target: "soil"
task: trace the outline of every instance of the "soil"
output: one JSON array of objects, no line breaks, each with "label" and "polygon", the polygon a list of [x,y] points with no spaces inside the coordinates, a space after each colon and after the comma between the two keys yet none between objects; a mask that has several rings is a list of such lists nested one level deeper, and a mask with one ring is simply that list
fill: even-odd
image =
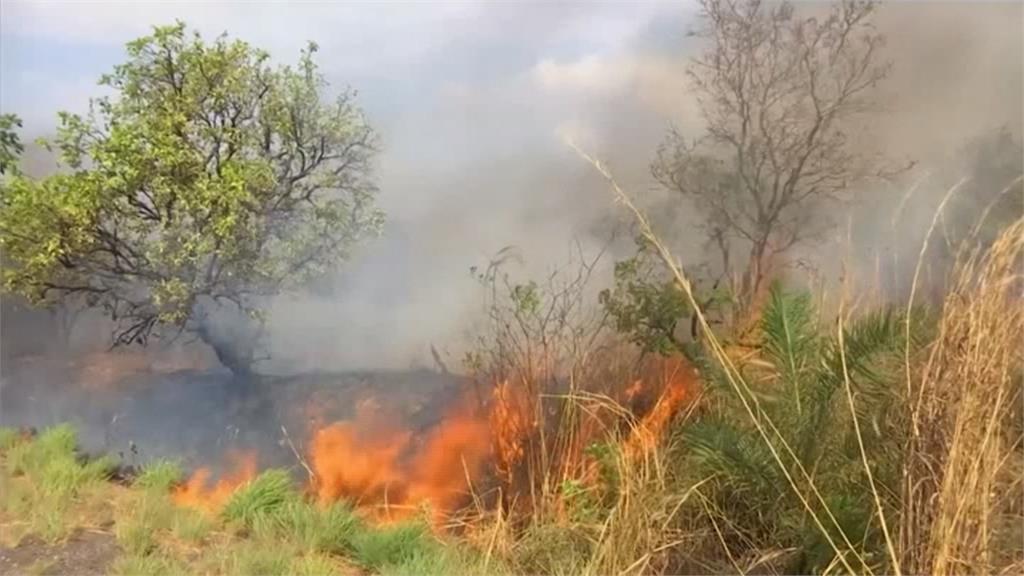
[{"label": "soil", "polygon": [[119,551],[114,536],[110,533],[80,530],[71,535],[65,542],[57,544],[47,544],[33,536],[23,539],[19,545],[13,548],[0,547],[0,575],[58,575],[73,574],[77,576],[101,576],[109,573],[109,568]]}]

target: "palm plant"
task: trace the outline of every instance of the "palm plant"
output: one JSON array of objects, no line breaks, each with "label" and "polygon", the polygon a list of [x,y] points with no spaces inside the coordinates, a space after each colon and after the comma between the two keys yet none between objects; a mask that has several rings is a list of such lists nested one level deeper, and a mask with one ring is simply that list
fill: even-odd
[{"label": "palm plant", "polygon": [[[721,371],[712,360],[702,364],[709,400],[706,414],[682,429],[683,459],[689,473],[714,479],[703,510],[729,522],[715,524],[715,530],[730,559],[762,552],[768,547],[788,549],[786,572],[805,573],[825,570],[836,561],[836,548],[828,542],[850,542],[857,561],[867,568],[885,561],[877,517],[877,505],[887,514],[893,509],[899,471],[898,448],[902,436],[897,407],[901,400],[900,363],[905,346],[906,314],[887,309],[865,314],[838,330],[825,330],[820,324],[809,294],[788,292],[774,285],[760,323],[760,354],[742,366],[743,378],[750,384],[748,404],[757,404],[756,422],[741,407],[740,391],[725,384]],[[816,491],[821,497],[808,498],[829,521],[824,535],[796,493]],[[911,316],[911,347],[919,347],[926,332],[925,314],[915,311]],[[768,441],[756,432],[756,424],[775,431]],[[880,506],[872,499],[871,480],[880,495]],[[872,478],[864,468],[870,462]],[[848,381],[851,395],[843,393]]]}]

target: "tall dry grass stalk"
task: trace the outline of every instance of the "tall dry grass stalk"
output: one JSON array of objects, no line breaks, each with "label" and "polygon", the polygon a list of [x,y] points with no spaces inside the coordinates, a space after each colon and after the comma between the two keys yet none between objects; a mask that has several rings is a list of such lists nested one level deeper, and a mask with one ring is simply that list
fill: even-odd
[{"label": "tall dry grass stalk", "polygon": [[[665,455],[659,443],[646,441],[653,431],[646,429],[643,422],[629,418],[628,411],[611,398],[592,398],[583,402],[590,405],[585,411],[603,410],[619,414],[620,420],[629,423],[628,430],[623,438],[608,438],[621,448],[613,453],[612,464],[617,481],[614,501],[607,516],[598,527],[593,554],[582,573],[590,575],[663,573],[665,567],[663,561],[665,554],[679,543],[671,529],[675,515],[700,485],[683,494],[674,494],[667,482]],[[633,440],[639,440],[638,449],[630,449]]]},{"label": "tall dry grass stalk", "polygon": [[[587,503],[582,506],[565,493],[547,493],[537,508],[550,510],[547,515],[533,514],[525,524],[499,506],[491,508],[475,497],[475,507],[450,527],[459,529],[477,549],[483,552],[485,569],[500,557],[515,569],[529,573],[578,574],[590,576],[665,573],[669,555],[682,541],[678,531],[674,530],[676,515],[690,498],[696,498],[703,482],[698,482],[682,494],[674,490],[667,476],[667,455],[660,442],[647,441],[657,433],[651,429],[647,418],[637,418],[629,408],[607,395],[580,390],[569,394],[546,397],[550,401],[570,404],[591,421],[605,424],[589,439],[614,448],[603,463],[607,468],[599,471],[595,461],[589,472],[574,480],[582,480],[587,494],[612,496],[598,504],[601,513],[592,518],[576,518],[574,513],[586,512]],[[535,548],[538,544],[529,534],[536,529],[547,541],[539,544],[547,557],[537,564]],[[614,478],[614,486],[603,486],[600,476]],[[685,419],[692,413],[693,403],[680,417]],[[558,548],[580,546],[582,541],[585,551]],[[567,541],[563,535],[572,535]]]},{"label": "tall dry grass stalk", "polygon": [[[802,465],[793,448],[764,409],[749,384],[712,329],[694,292],[691,280],[683,273],[682,267],[651,227],[649,220],[621,187],[604,164],[580,149],[572,142],[566,143],[598,171],[610,185],[617,201],[624,205],[633,215],[645,240],[649,242],[672,275],[677,286],[683,293],[694,311],[706,346],[720,366],[727,381],[737,396],[750,421],[765,444],[788,485],[827,544],[834,551],[838,563],[849,573],[859,573],[853,566],[860,566],[867,574],[873,574],[871,566],[841,528],[839,522],[819,490],[811,473]],[[789,463],[793,464],[795,474],[790,472]],[[839,540],[832,536],[838,532]]]},{"label": "tall dry grass stalk", "polygon": [[[995,534],[1002,526],[1007,503],[1004,497],[1014,485],[1009,470],[1020,458],[1020,427],[1013,425],[1019,404],[1024,336],[1024,277],[1021,266],[1024,255],[1024,220],[1019,220],[1004,231],[990,248],[963,249],[946,295],[936,339],[922,368],[909,380],[909,441],[903,486],[900,540],[904,565],[909,573],[947,574],[990,573],[1008,569],[1024,573],[1024,562],[1020,557],[1008,559],[997,553]],[[1019,487],[1012,499],[1020,500]]]}]

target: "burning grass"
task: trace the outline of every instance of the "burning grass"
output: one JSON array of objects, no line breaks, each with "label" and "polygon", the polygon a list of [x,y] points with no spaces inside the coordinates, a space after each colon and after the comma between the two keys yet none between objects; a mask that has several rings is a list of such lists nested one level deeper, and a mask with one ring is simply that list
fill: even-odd
[{"label": "burning grass", "polygon": [[231,452],[228,457],[233,471],[221,477],[211,488],[209,484],[211,473],[208,468],[201,468],[195,471],[185,484],[174,489],[174,500],[179,505],[205,509],[211,511],[219,511],[230,500],[237,490],[244,487],[256,476],[257,468],[257,457],[255,452]]},{"label": "burning grass", "polygon": [[[58,544],[72,533],[81,529],[113,533],[122,553],[108,569],[114,574],[352,574],[364,569],[388,573],[413,573],[421,566],[432,566],[436,573],[475,573],[472,556],[451,555],[422,520],[415,519],[380,529],[368,523],[342,502],[321,506],[301,492],[285,471],[268,470],[238,483],[216,512],[206,503],[197,508],[182,505],[181,496],[188,483],[171,488],[180,472],[171,462],[157,462],[138,473],[130,487],[107,481],[110,469],[108,460],[87,460],[75,453],[75,433],[68,425],[46,430],[34,440],[5,430],[0,479],[0,528],[5,546],[16,546],[25,535],[36,535]],[[218,494],[217,489],[194,491],[188,494]],[[243,469],[248,469],[247,459],[238,460]]]}]

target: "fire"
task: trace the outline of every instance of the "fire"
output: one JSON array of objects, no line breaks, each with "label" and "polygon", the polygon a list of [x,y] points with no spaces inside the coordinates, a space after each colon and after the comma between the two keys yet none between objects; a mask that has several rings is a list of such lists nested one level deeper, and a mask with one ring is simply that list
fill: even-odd
[{"label": "fire", "polygon": [[450,512],[461,503],[467,494],[471,479],[476,476],[490,453],[489,431],[486,420],[467,408],[460,408],[429,432],[420,446],[414,446],[408,431],[377,432],[375,439],[359,431],[367,429],[360,421],[335,423],[314,431],[310,459],[315,476],[315,490],[318,500],[323,503],[345,499],[365,508],[377,509],[370,514],[385,521],[407,517],[425,504],[436,514]]},{"label": "fire", "polygon": [[643,389],[643,380],[637,378],[624,392],[624,397],[627,402],[633,400]]},{"label": "fire", "polygon": [[376,441],[367,441],[360,439],[357,427],[351,423],[335,423],[319,430],[315,433],[312,444],[310,458],[316,477],[317,497],[322,503],[348,498],[358,505],[370,502],[387,501],[389,487],[394,498],[395,490],[402,481],[402,475],[396,461],[407,445],[409,434],[398,434]]},{"label": "fire", "polygon": [[[539,441],[538,398],[528,395],[527,388],[504,380],[494,385],[489,403],[473,402],[468,392],[439,423],[419,433],[392,425],[400,416],[382,413],[380,405],[371,397],[359,402],[352,420],[325,423],[322,411],[307,410],[310,438],[306,455],[312,474],[308,492],[322,505],[345,499],[372,519],[385,522],[404,519],[429,509],[435,524],[467,503],[472,492],[494,487],[486,483],[497,480],[508,495],[531,489],[531,475],[522,473]],[[623,446],[627,457],[642,457],[651,451],[679,411],[689,403],[698,383],[697,373],[684,357],[648,357],[641,363],[639,373],[632,372],[622,396],[637,419]],[[623,423],[621,412],[586,413],[564,443],[550,448],[557,476],[593,478],[595,462],[583,450]],[[201,468],[173,494],[177,504],[218,511],[234,491],[257,473],[255,453],[234,454],[232,471],[210,487],[210,470]]]},{"label": "fire", "polygon": [[477,477],[490,453],[491,446],[487,422],[466,408],[453,417],[441,423],[428,439],[422,451],[413,461],[413,480],[409,492],[409,499],[411,503],[428,502],[436,513],[450,512],[463,502],[470,488],[472,479]]},{"label": "fire", "polygon": [[652,448],[676,415],[685,406],[691,392],[698,387],[698,374],[685,358],[677,356],[664,358],[659,357],[644,366],[643,379],[650,382],[658,382],[661,393],[652,409],[642,417],[627,445],[627,454],[646,453]]},{"label": "fire", "polygon": [[513,472],[525,454],[524,443],[527,437],[529,424],[528,404],[525,402],[520,388],[519,393],[509,385],[509,381],[505,380],[496,385],[493,392],[493,403],[489,419],[496,460],[496,469],[501,474],[507,485],[511,483]]},{"label": "fire", "polygon": [[176,488],[172,496],[175,503],[179,505],[214,512],[219,511],[229,499],[237,488],[252,480],[256,476],[257,468],[257,461],[255,452],[232,452],[227,456],[232,463],[232,471],[220,478],[212,488],[208,488],[211,471],[207,468],[201,468],[195,471],[185,484]]}]

